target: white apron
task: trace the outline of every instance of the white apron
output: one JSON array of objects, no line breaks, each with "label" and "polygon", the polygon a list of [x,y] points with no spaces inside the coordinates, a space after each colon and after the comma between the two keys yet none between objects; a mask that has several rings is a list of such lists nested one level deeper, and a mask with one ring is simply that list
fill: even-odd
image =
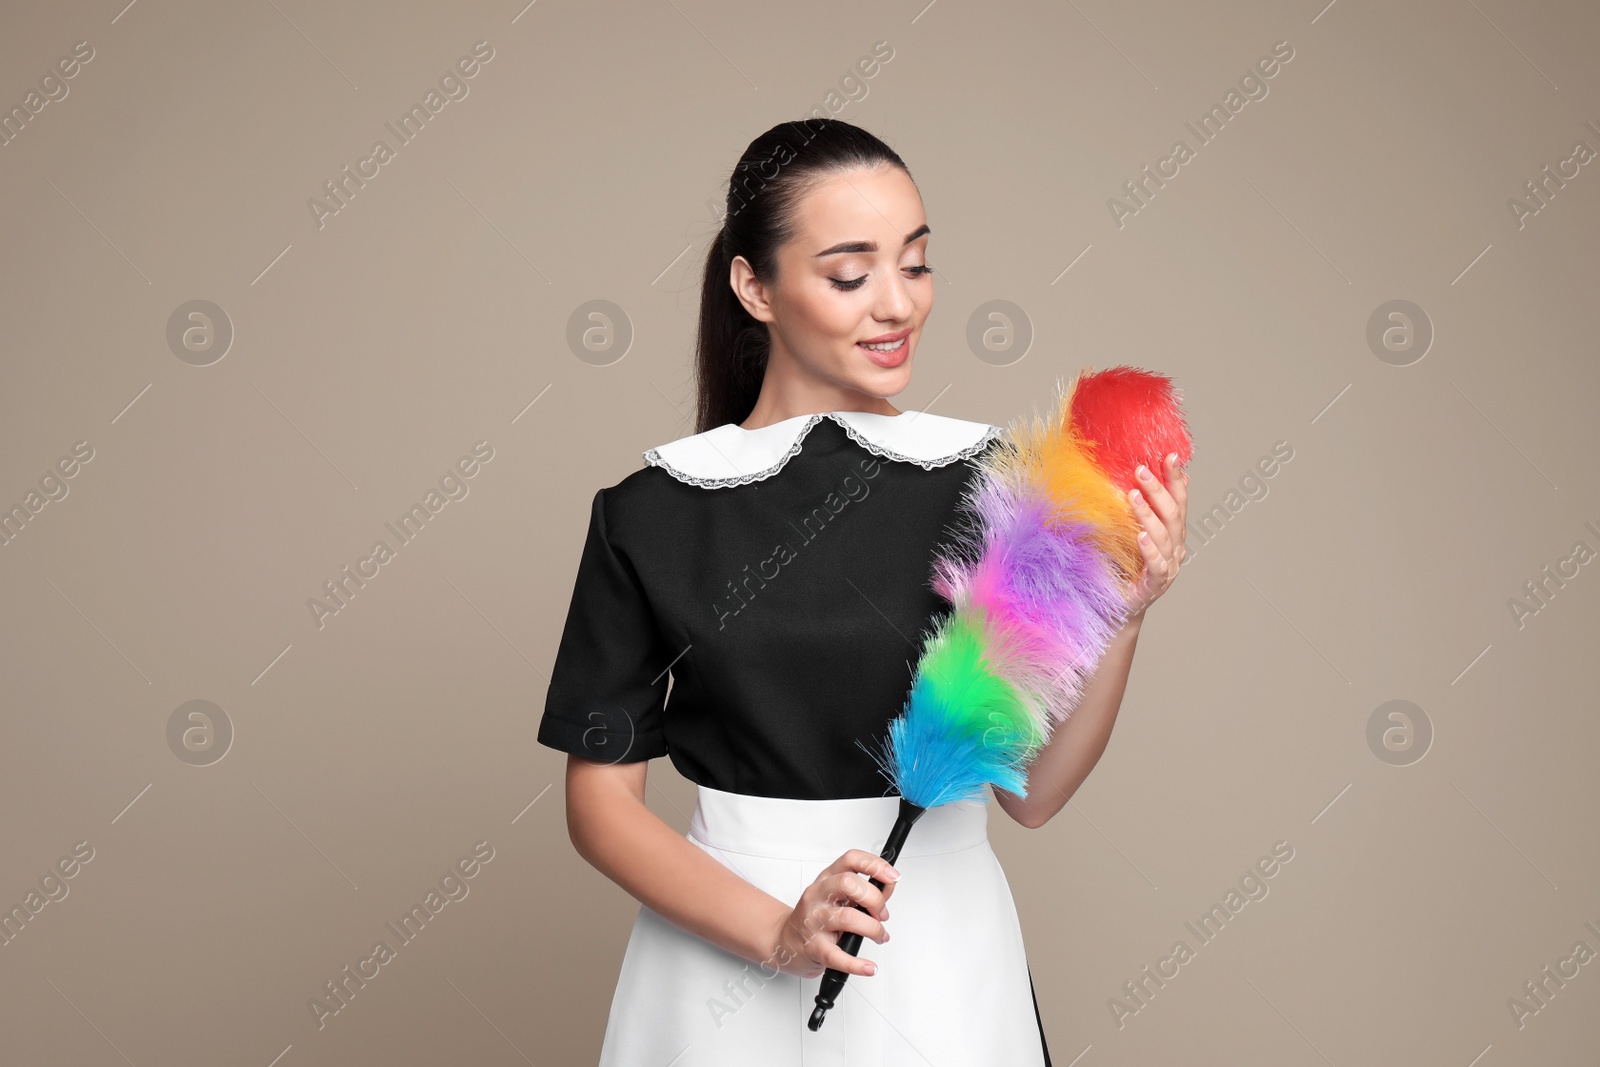
[{"label": "white apron", "polygon": [[[626,949],[604,1038],[600,1067],[857,1067],[1041,1067],[1045,1063],[1018,918],[1009,885],[987,838],[988,803],[962,802],[930,808],[912,828],[895,866],[903,875],[889,902],[888,944],[864,938],[860,954],[879,963],[875,976],[852,975],[818,1032],[806,1028],[822,976],[804,980],[731,954],[641,906]],[[700,786],[688,838],[738,874],[791,907],[820,871],[850,848],[879,853],[899,811],[893,796],[817,801],[747,796]]]}]

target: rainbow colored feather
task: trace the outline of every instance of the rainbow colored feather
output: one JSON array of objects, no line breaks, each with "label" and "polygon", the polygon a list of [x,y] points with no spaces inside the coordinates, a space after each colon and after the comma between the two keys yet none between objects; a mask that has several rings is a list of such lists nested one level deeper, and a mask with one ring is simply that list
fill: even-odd
[{"label": "rainbow colored feather", "polygon": [[1140,526],[1125,496],[1140,462],[1161,477],[1164,455],[1177,451],[1180,465],[1188,461],[1193,447],[1170,379],[1131,367],[1082,372],[1064,389],[1059,379],[1049,417],[1013,420],[995,446],[973,460],[979,472],[961,501],[952,543],[934,555],[932,585],[953,607],[926,636],[903,713],[890,724],[888,744],[874,758],[902,797],[923,808],[958,800],[984,800],[988,784],[1026,797],[1028,766],[1053,729],[1070,715],[1103,652],[1132,609],[1127,591],[1143,570],[1137,539]]}]

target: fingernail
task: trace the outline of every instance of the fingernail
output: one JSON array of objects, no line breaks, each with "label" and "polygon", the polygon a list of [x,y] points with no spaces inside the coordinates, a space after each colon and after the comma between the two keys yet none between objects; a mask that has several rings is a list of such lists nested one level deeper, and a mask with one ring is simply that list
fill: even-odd
[{"label": "fingernail", "polygon": [[870,976],[876,973],[876,966],[874,962],[869,961],[865,963],[865,973]]},{"label": "fingernail", "polygon": [[1147,479],[1150,477],[1150,473],[1148,469],[1144,464],[1140,464],[1136,469],[1136,474],[1141,479]]},{"label": "fingernail", "polygon": [[1137,502],[1143,499],[1141,492],[1137,489],[1133,489],[1131,492],[1131,496],[1134,501]]},{"label": "fingernail", "polygon": [[1175,464],[1177,459],[1177,453],[1173,452],[1168,454],[1167,459],[1168,464]]},{"label": "fingernail", "polygon": [[892,881],[898,880],[901,876],[899,871],[895,868],[891,866],[886,869],[885,877]]}]

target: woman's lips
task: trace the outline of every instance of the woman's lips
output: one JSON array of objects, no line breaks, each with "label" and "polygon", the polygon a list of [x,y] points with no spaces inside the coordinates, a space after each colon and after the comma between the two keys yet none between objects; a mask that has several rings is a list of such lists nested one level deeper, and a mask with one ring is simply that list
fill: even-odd
[{"label": "woman's lips", "polygon": [[[902,364],[909,354],[909,338],[912,331],[909,328],[897,334],[884,335],[885,340],[881,342],[857,342],[857,347],[864,352],[875,364],[885,368],[893,368]],[[878,344],[880,348],[868,348],[867,344]],[[891,343],[894,347],[886,349],[882,346]]]}]

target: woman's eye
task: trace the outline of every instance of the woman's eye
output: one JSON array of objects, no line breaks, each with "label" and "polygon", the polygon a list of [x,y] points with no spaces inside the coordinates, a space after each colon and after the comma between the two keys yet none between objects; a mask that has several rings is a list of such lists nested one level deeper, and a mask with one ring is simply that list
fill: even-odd
[{"label": "woman's eye", "polygon": [[[865,281],[867,276],[853,279],[843,279],[829,278],[830,282],[834,288],[844,291],[852,291],[860,287]],[[935,269],[927,265],[919,265],[911,267],[904,268],[907,273],[916,276],[932,275]]]}]

